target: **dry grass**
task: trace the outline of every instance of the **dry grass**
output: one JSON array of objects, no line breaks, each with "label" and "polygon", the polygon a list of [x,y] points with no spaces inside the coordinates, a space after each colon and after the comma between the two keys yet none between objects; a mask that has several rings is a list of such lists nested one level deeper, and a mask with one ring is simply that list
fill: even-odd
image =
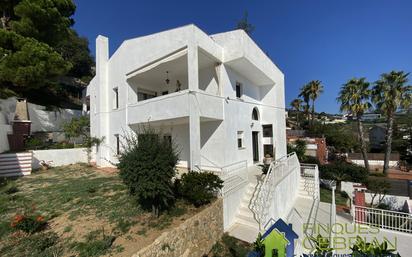
[{"label": "dry grass", "polygon": [[[155,219],[140,209],[134,199],[128,195],[126,188],[116,173],[108,173],[83,165],[71,165],[38,172],[29,176],[11,181],[0,187],[0,241],[5,242],[0,245],[0,256],[103,256],[130,256],[146,245],[152,242],[164,231],[178,225],[187,218],[200,211],[183,202],[178,202],[173,210]],[[49,226],[40,236],[15,233],[10,226],[11,219],[17,214],[21,214],[33,210],[47,218]]]}]

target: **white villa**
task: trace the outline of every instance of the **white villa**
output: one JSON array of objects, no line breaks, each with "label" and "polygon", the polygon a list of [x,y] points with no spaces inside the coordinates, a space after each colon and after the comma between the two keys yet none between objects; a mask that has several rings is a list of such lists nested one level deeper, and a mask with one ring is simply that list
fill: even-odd
[{"label": "white villa", "polygon": [[124,41],[109,59],[108,38],[99,35],[96,40],[96,74],[87,89],[87,94],[90,98],[91,132],[93,136],[106,139],[98,148],[96,160],[98,166],[109,166],[117,161],[116,157],[121,149],[122,134],[136,130],[144,123],[162,131],[164,135],[170,137],[181,147],[180,166],[192,169],[201,169],[205,167],[222,167],[245,160],[249,166],[261,161],[267,153],[276,158],[286,155],[284,107],[284,75],[244,31],[238,30],[208,36],[193,24],[182,27]]},{"label": "white villa", "polygon": [[[210,170],[220,175],[225,182],[222,190],[223,206],[223,229],[233,236],[249,242],[255,241],[257,235],[280,218],[292,225],[299,238],[294,242],[295,254],[311,252],[312,243],[307,238],[316,234],[313,229],[304,228],[303,224],[308,223],[313,226],[317,223],[329,224],[354,222],[369,225],[365,219],[357,220],[359,211],[368,215],[376,210],[359,206],[352,205],[352,220],[336,217],[334,204],[320,203],[318,166],[301,164],[295,154],[286,154],[286,141],[284,75],[244,31],[238,30],[212,35],[207,35],[193,24],[159,33],[127,40],[109,57],[109,43],[106,37],[98,36],[96,40],[96,75],[88,86],[86,94],[90,102],[91,136],[105,139],[96,151],[96,162],[98,166],[111,166],[118,161],[117,156],[121,151],[123,135],[138,132],[140,127],[148,124],[158,130],[167,138],[173,139],[181,149],[179,167],[195,170]],[[267,153],[273,157],[267,174],[263,175],[256,163],[261,163]],[[411,237],[398,237],[399,242],[406,242]],[[335,236],[330,232],[326,236],[331,239]]]},{"label": "white villa", "polygon": [[[315,213],[309,210],[319,202],[317,197],[317,166],[303,167],[307,172],[301,173],[301,167],[295,155],[286,155],[286,141],[284,75],[243,30],[237,30],[208,36],[194,24],[158,33],[127,40],[109,57],[108,37],[98,36],[96,40],[96,75],[88,86],[86,94],[90,102],[91,136],[105,139],[96,151],[96,162],[98,166],[110,166],[117,162],[117,156],[121,151],[123,135],[139,131],[140,126],[149,125],[160,131],[166,137],[173,139],[181,149],[179,166],[193,170],[210,170],[218,173],[226,181],[222,192],[224,229],[239,238],[250,242],[254,241],[259,231],[263,231],[267,225],[280,217],[300,228],[303,221],[301,214],[306,218]],[[262,181],[261,170],[254,164],[261,163],[266,155],[270,155],[274,160],[267,176]],[[300,201],[304,212],[297,214],[294,206]]]}]

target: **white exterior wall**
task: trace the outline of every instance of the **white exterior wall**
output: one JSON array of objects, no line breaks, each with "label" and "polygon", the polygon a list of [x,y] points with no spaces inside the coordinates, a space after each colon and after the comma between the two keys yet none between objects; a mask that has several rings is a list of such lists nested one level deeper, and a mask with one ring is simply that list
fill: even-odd
[{"label": "white exterior wall", "polygon": [[32,150],[33,155],[32,162],[32,169],[36,169],[40,168],[40,163],[45,160],[46,163],[51,162],[51,166],[60,166],[78,163],[88,163],[87,157],[87,153],[86,148],[74,148],[70,149],[61,149],[39,150]]},{"label": "white exterior wall", "polygon": [[[384,161],[382,160],[369,160],[368,159],[369,165],[374,166],[382,166],[384,165]],[[364,160],[349,160],[353,163],[360,166],[364,166]],[[397,167],[398,165],[398,161],[389,161],[389,167]]]},{"label": "white exterior wall", "polygon": [[11,125],[1,124],[0,125],[0,153],[4,152],[9,150],[9,146],[7,134],[11,133],[12,132],[12,128]]},{"label": "white exterior wall", "polygon": [[[115,134],[129,133],[141,123],[149,122],[155,126],[159,126],[163,131],[170,130],[175,141],[181,148],[181,164],[200,166],[224,166],[238,161],[247,160],[249,165],[253,164],[251,131],[259,131],[259,158],[263,158],[262,124],[272,124],[274,137],[273,142],[277,158],[286,155],[286,138],[285,131],[283,74],[277,68],[243,31],[236,31],[215,35],[210,37],[193,25],[175,29],[125,41],[109,59],[107,55],[108,39],[101,36],[96,39],[96,75],[89,85],[86,93],[90,96],[91,106],[90,114],[91,120],[91,134],[99,138],[104,137],[104,141],[99,147],[97,155],[97,164],[101,166],[112,166],[117,160],[115,156],[116,141]],[[138,69],[182,49],[187,49],[187,78],[179,78],[184,88],[186,84],[188,90],[136,103],[135,83],[127,79]],[[215,60],[216,66],[198,67],[200,53]],[[235,90],[236,81],[244,85],[244,94],[241,100],[236,99]],[[237,149],[237,131],[244,131],[244,149]],[[118,88],[119,108],[114,110],[113,88]],[[252,122],[252,109],[258,107],[260,118],[259,122]],[[238,39],[245,43],[236,45]],[[151,88],[156,91],[161,89]]]}]

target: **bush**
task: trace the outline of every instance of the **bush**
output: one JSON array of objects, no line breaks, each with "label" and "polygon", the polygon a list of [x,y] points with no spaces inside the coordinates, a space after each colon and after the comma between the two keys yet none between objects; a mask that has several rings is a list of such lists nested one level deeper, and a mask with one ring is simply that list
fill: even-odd
[{"label": "bush", "polygon": [[306,155],[304,156],[303,156],[301,161],[302,163],[311,164],[315,164],[319,166],[320,166],[320,162],[319,162],[318,158],[312,156],[308,156]]},{"label": "bush", "polygon": [[340,181],[348,181],[362,183],[366,183],[369,173],[366,168],[353,164],[342,161],[338,161],[330,164],[322,165],[319,167],[320,175],[321,179],[325,179],[340,180],[335,176],[338,175],[345,178]]},{"label": "bush", "polygon": [[215,198],[218,191],[220,189],[223,187],[223,181],[216,175],[210,172],[196,172],[192,171],[188,173],[182,175],[181,186],[182,196],[191,203],[197,207],[211,202],[211,200]]},{"label": "bush", "polygon": [[120,171],[120,176],[128,188],[131,195],[135,196],[141,206],[145,209],[151,209],[153,216],[159,216],[161,210],[166,210],[173,206],[175,199],[173,191],[173,186],[172,179],[175,175],[175,169],[178,159],[178,152],[173,144],[150,128],[144,128],[138,135],[129,135],[125,137],[126,144],[123,146],[125,147],[119,159],[118,167]]},{"label": "bush", "polygon": [[267,174],[269,170],[270,166],[270,164],[260,164],[258,165],[261,169],[263,174]]},{"label": "bush", "polygon": [[5,242],[5,244],[0,246],[0,256],[19,256],[42,257],[46,257],[63,256],[63,250],[59,242],[58,235],[54,232],[48,232],[46,233],[40,233],[23,237],[16,242],[11,241]]},{"label": "bush", "polygon": [[32,234],[41,230],[45,227],[47,223],[42,215],[16,215],[13,219],[11,226],[12,227],[18,230],[24,231],[24,232]]}]

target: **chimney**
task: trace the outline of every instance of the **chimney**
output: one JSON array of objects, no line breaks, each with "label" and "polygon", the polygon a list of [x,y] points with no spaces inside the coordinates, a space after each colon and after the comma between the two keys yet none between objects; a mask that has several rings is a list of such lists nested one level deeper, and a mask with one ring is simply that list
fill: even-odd
[{"label": "chimney", "polygon": [[96,74],[98,74],[98,73],[103,71],[101,70],[106,68],[105,67],[109,58],[109,40],[107,37],[100,35],[96,38]]}]

